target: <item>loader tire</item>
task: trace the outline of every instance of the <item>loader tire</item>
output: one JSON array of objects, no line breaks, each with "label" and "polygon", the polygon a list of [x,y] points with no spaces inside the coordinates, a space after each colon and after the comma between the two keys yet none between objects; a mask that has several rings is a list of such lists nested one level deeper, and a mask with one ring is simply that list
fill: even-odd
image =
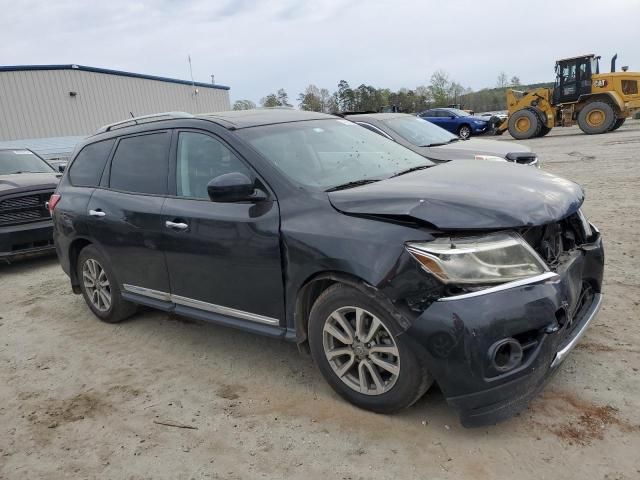
[{"label": "loader tire", "polygon": [[613,126],[610,130],[610,131],[614,131],[621,127],[625,122],[626,120],[626,118],[618,118],[614,125]]},{"label": "loader tire", "polygon": [[551,130],[551,128],[546,126],[547,125],[542,125],[541,128],[540,133],[539,131],[538,137],[543,137],[547,135]]},{"label": "loader tire", "polygon": [[602,101],[594,101],[587,104],[579,113],[577,118],[580,129],[587,134],[600,134],[608,132],[614,127],[618,117],[614,108],[610,103]]},{"label": "loader tire", "polygon": [[523,109],[517,111],[509,117],[508,128],[509,132],[514,139],[522,140],[532,138],[538,136],[543,125],[538,116],[535,112],[528,109]]}]

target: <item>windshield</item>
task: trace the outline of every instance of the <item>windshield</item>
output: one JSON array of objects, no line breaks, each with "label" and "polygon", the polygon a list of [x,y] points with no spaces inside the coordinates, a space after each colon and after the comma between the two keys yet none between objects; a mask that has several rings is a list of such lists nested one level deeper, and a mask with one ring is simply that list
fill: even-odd
[{"label": "windshield", "polygon": [[407,115],[382,121],[392,130],[415,146],[433,146],[445,144],[458,140],[458,137],[430,122],[424,120],[420,118]]},{"label": "windshield", "polygon": [[419,166],[432,166],[434,163],[398,144],[342,118],[288,123],[241,129],[236,133],[248,142],[287,177],[299,184],[324,190],[352,182],[384,179],[411,168]]},{"label": "windshield", "polygon": [[0,150],[0,175],[23,173],[50,173],[54,171],[46,162],[28,150]]},{"label": "windshield", "polygon": [[453,113],[454,115],[462,117],[469,116],[471,114],[463,110],[457,109],[451,108],[453,109],[448,109],[448,111]]}]

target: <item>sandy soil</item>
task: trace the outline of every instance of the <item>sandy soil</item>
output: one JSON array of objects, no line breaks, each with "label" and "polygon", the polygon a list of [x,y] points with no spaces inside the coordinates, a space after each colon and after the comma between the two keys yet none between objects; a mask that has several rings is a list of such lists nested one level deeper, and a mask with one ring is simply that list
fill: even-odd
[{"label": "sandy soil", "polygon": [[73,294],[55,258],[35,259],[0,268],[0,479],[104,478],[127,479],[165,478],[186,479],[306,478],[367,479],[373,478],[486,479],[640,479],[640,335],[638,325],[640,293],[640,248],[637,241],[640,215],[640,121],[626,123],[617,133],[586,137],[575,128],[554,130],[548,137],[525,142],[539,152],[544,169],[575,180],[587,189],[586,214],[602,231],[607,246],[606,299],[599,318],[541,396],[522,415],[491,428],[464,430],[437,390],[430,392],[410,410],[394,416],[381,416],[356,409],[338,398],[317,373],[309,357],[299,354],[295,346],[225,328],[147,310],[119,326],[97,322],[80,297]]}]

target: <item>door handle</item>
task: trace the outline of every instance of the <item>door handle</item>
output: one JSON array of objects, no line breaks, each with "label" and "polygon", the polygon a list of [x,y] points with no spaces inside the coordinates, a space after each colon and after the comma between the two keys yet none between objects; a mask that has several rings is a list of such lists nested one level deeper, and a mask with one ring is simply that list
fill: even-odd
[{"label": "door handle", "polygon": [[93,217],[103,217],[107,214],[101,210],[95,210],[91,209],[90,211],[89,209],[89,215]]},{"label": "door handle", "polygon": [[188,224],[180,222],[166,221],[165,223],[165,227],[179,230],[185,230],[188,228]]}]

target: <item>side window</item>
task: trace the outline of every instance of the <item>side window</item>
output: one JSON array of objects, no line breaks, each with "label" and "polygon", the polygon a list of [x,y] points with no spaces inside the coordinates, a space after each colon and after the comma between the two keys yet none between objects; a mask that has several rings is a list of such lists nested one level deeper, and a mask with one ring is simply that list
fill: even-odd
[{"label": "side window", "polygon": [[167,193],[168,175],[168,156],[170,144],[170,134],[165,132],[122,138],[119,143],[114,154],[111,164],[110,188],[131,192],[163,195]]},{"label": "side window", "polygon": [[98,185],[110,152],[115,141],[111,139],[87,145],[80,151],[73,162],[69,171],[69,178],[72,185],[77,186],[85,186],[94,187]]},{"label": "side window", "polygon": [[208,135],[194,132],[180,132],[178,138],[176,172],[177,195],[183,197],[209,199],[207,191],[207,184],[214,178],[221,175],[234,172],[240,172],[251,178],[252,174],[248,168],[231,150],[218,140]]}]

